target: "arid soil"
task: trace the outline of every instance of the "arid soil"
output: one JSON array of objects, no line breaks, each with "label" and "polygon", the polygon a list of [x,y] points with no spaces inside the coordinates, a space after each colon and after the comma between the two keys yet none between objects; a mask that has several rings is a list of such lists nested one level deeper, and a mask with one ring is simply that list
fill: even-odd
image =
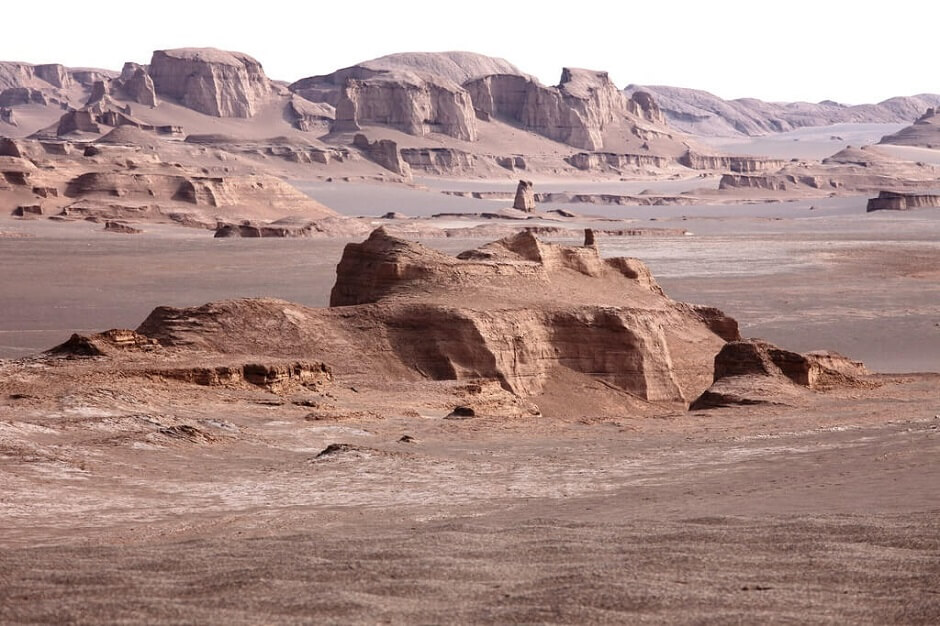
[{"label": "arid soil", "polygon": [[[133,445],[135,426],[129,423],[124,437],[95,437],[99,425],[148,417],[105,417],[90,407],[66,417],[5,422],[3,430],[32,428],[56,443],[43,450],[4,453],[6,484],[0,595],[3,621],[82,622],[405,622],[564,623],[769,621],[774,622],[934,623],[940,613],[936,584],[938,577],[938,427],[935,377],[886,379],[876,392],[852,393],[807,410],[739,409],[642,419],[511,421],[455,421],[390,415],[323,423],[304,421],[302,407],[257,405],[234,413],[204,406],[206,440],[162,435]],[[319,457],[325,446],[339,441],[353,446]]]}]

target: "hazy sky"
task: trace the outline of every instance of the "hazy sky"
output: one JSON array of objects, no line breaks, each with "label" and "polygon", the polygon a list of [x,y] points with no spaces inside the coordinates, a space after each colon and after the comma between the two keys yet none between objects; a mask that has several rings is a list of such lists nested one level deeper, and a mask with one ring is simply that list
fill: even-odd
[{"label": "hazy sky", "polygon": [[932,0],[860,3],[835,0],[721,1],[525,2],[480,0],[462,2],[389,0],[384,2],[255,0],[244,10],[241,3],[168,0],[70,2],[34,1],[5,2],[1,12],[0,60],[120,69],[124,61],[149,62],[152,49],[180,47],[214,47],[245,52],[259,59],[270,77],[289,81],[326,72],[392,52],[466,50],[505,58],[547,84],[556,84],[563,65],[606,70],[621,88],[629,83],[669,85],[705,89],[726,98],[750,96],[770,100],[835,100],[854,104],[925,92],[940,93],[939,48],[936,34],[940,4]]}]

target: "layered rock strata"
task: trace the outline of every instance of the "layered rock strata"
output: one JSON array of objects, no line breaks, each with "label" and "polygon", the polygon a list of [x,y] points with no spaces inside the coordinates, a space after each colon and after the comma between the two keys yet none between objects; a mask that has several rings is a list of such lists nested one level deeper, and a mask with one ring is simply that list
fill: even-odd
[{"label": "layered rock strata", "polygon": [[909,210],[920,208],[935,208],[940,207],[940,195],[936,194],[909,194],[886,191],[881,191],[877,197],[869,199],[867,203],[866,211],[871,212],[881,210],[896,210],[900,211]]},{"label": "layered rock strata", "polygon": [[274,87],[265,75],[260,63],[246,54],[206,48],[187,48],[181,49],[155,51],[150,64],[149,73],[156,94],[178,102],[187,107],[208,115],[219,117],[249,118],[256,114],[267,97],[274,93]]},{"label": "layered rock strata", "polygon": [[863,378],[870,374],[863,364],[834,352],[816,351],[802,354],[782,349],[768,342],[758,339],[729,341],[715,357],[713,385],[691,404],[690,408],[694,410],[741,405],[764,404],[784,404],[796,402],[810,390],[823,390],[841,386],[858,386]]}]

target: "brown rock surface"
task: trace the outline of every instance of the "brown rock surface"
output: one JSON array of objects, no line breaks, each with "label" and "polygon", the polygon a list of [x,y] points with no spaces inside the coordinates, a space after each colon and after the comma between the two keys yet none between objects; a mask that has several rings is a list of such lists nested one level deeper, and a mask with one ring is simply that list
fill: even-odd
[{"label": "brown rock surface", "polygon": [[267,97],[274,92],[274,88],[265,75],[260,63],[246,54],[207,48],[186,48],[182,49],[154,51],[149,71],[156,94],[178,101],[185,106],[206,114],[218,117],[248,118],[253,116]]},{"label": "brown rock surface", "polygon": [[858,379],[870,374],[863,364],[833,352],[820,351],[801,354],[785,350],[759,339],[729,341],[714,358],[714,384],[690,405],[692,410],[738,405],[799,403],[809,390],[823,390],[840,386],[856,386],[865,384]]},{"label": "brown rock surface", "polygon": [[[602,380],[649,401],[680,401],[710,367],[699,360],[722,342],[700,319],[666,298],[637,261],[602,260],[593,246],[573,248],[542,243],[530,233],[520,233],[455,258],[391,237],[378,229],[364,244],[349,244],[337,269],[337,281],[331,296],[331,306],[341,307],[376,303],[396,333],[398,350],[408,350],[405,360],[433,378],[495,377],[508,390],[525,397],[537,396],[557,383],[552,374],[556,366]],[[416,294],[429,294],[414,302]]]}]

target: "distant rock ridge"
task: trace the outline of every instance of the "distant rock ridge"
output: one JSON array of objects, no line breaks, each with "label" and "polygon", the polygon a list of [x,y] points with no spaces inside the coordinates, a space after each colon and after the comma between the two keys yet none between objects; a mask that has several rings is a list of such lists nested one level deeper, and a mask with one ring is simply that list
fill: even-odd
[{"label": "distant rock ridge", "polygon": [[411,135],[422,136],[435,132],[467,141],[477,140],[477,131],[471,102],[467,93],[456,83],[444,77],[428,75],[404,69],[382,69],[359,65],[339,70],[329,75],[306,78],[291,84],[290,90],[311,102],[328,104],[335,107],[335,122],[332,128],[333,132],[351,132],[360,130],[363,125],[378,125],[391,127]]},{"label": "distant rock ridge", "polygon": [[274,86],[265,75],[260,63],[246,54],[207,48],[184,48],[154,51],[149,70],[156,94],[179,102],[187,107],[211,116],[224,117],[249,118],[256,114],[267,97],[275,92]]},{"label": "distant rock ridge", "polygon": [[501,75],[487,76],[468,82],[464,86],[470,95],[477,113],[485,119],[494,118],[505,119],[551,139],[580,148],[597,151],[605,148],[604,132],[607,128],[624,119],[644,119],[650,122],[662,123],[661,115],[651,98],[628,99],[610,80],[607,73],[581,69],[564,68],[558,87],[545,87],[532,78],[518,75]]},{"label": "distant rock ridge", "polygon": [[406,70],[445,78],[458,85],[479,77],[496,74],[523,74],[515,65],[503,59],[470,52],[456,51],[447,52],[415,52],[395,53],[364,62],[361,66],[372,69],[397,70]]},{"label": "distant rock ridge", "polygon": [[[632,135],[639,146],[649,134],[666,136],[665,118],[652,95],[641,92],[627,98],[610,80],[606,72],[569,68],[563,70],[560,84],[556,87],[546,87],[505,61],[464,53],[411,53],[390,56],[342,69],[327,75],[305,78],[290,85],[290,91],[310,101],[335,107],[334,132],[357,132],[365,125],[387,126],[415,136],[439,133],[466,141],[474,141],[479,137],[479,123],[498,119],[553,140],[587,150],[601,150],[607,146],[609,132]],[[637,129],[638,124],[649,128]]]},{"label": "distant rock ridge", "polygon": [[0,61],[0,91],[16,87],[30,87],[39,88],[45,86],[49,86],[61,89],[70,87],[72,83],[72,78],[68,69],[59,64],[47,64],[35,65],[27,63]]},{"label": "distant rock ridge", "polygon": [[890,135],[883,137],[879,143],[930,148],[940,148],[940,107],[931,107],[910,126]]},{"label": "distant rock ridge", "polygon": [[767,102],[753,98],[725,100],[706,91],[678,87],[629,85],[625,90],[626,94],[649,93],[655,99],[671,126],[681,131],[700,136],[757,136],[785,132],[804,127],[823,126],[840,123],[897,123],[910,122],[920,116],[926,108],[940,106],[940,94],[924,94],[908,97],[895,97],[876,104],[844,105],[829,100],[818,103],[795,102],[785,103]]}]

